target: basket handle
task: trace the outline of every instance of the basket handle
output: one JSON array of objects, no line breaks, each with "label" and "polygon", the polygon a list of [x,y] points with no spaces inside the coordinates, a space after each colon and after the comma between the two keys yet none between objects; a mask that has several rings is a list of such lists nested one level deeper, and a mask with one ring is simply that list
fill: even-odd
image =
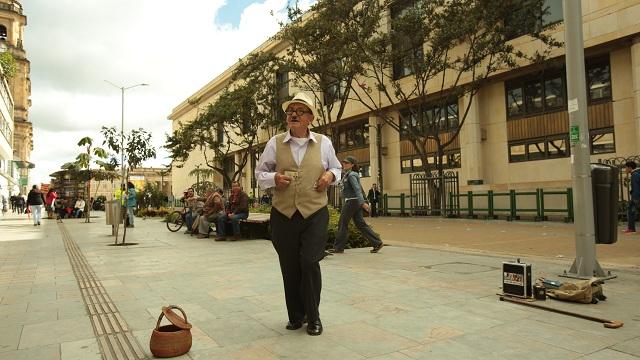
[{"label": "basket handle", "polygon": [[162,319],[164,315],[164,314],[165,313],[161,312],[157,321],[156,327],[155,330],[158,331],[159,331],[160,324]]},{"label": "basket handle", "polygon": [[164,314],[164,310],[169,309],[175,309],[179,310],[182,314],[184,319],[184,322],[188,324],[187,316],[183,309],[180,307],[176,305],[170,305],[166,307],[161,308],[163,309],[160,314],[158,318],[156,326],[156,330],[159,330],[160,324],[162,319],[165,315]]}]

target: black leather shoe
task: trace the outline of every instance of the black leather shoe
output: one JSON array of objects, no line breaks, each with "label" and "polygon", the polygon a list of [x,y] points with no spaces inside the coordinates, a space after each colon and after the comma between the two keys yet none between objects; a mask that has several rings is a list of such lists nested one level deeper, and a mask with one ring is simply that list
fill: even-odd
[{"label": "black leather shoe", "polygon": [[303,325],[302,321],[293,321],[295,322],[289,321],[286,326],[286,329],[289,330],[296,330],[302,327]]},{"label": "black leather shoe", "polygon": [[307,323],[307,320],[306,315],[302,320],[296,321],[289,321],[286,326],[286,329],[289,330],[296,330],[302,327],[304,323]]},{"label": "black leather shoe", "polygon": [[321,334],[322,334],[323,328],[323,327],[321,322],[319,318],[318,320],[312,321],[307,325],[307,333],[312,336],[317,336]]},{"label": "black leather shoe", "polygon": [[376,253],[380,251],[380,249],[385,245],[382,242],[381,243],[375,246],[374,246],[372,250],[369,251],[372,253]]}]

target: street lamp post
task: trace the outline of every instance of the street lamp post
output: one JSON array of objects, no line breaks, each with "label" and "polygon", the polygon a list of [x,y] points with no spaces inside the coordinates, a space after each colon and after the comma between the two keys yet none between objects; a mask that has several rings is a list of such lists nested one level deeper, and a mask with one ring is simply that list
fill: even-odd
[{"label": "street lamp post", "polygon": [[124,185],[125,179],[124,154],[124,94],[126,90],[141,86],[146,86],[150,85],[146,83],[141,83],[125,87],[117,85],[107,80],[104,81],[108,83],[117,88],[121,90],[121,140],[120,144],[121,156],[121,190]]}]

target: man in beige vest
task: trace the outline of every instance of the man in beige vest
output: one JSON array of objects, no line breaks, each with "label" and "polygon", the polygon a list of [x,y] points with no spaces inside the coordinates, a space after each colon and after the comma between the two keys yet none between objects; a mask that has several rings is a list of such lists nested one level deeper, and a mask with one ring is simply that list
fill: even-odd
[{"label": "man in beige vest", "polygon": [[311,132],[308,128],[318,113],[311,100],[305,93],[298,93],[292,100],[284,103],[282,107],[287,115],[287,123],[289,131],[272,137],[267,144],[255,172],[259,186],[263,189],[273,188],[272,209],[270,219],[273,245],[278,254],[285,290],[285,297],[289,320],[286,326],[290,331],[301,328],[304,322],[308,322],[307,331],[308,335],[320,335],[323,330],[318,311],[321,291],[321,272],[319,262],[324,256],[328,230],[327,187],[341,178],[341,166],[330,139],[323,135]]}]

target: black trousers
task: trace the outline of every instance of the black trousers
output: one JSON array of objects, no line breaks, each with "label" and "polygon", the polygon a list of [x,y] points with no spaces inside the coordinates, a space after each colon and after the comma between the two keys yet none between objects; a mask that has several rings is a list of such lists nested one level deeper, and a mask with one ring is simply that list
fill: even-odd
[{"label": "black trousers", "polygon": [[371,215],[372,217],[376,217],[378,216],[377,201],[372,201],[370,202],[371,210]]},{"label": "black trousers", "polygon": [[327,208],[324,207],[305,219],[296,211],[291,220],[274,208],[271,211],[270,221],[273,245],[278,255],[284,285],[286,305],[290,321],[300,321],[306,313],[309,321],[319,320],[319,310],[320,296],[322,285],[319,261],[324,257],[328,235],[327,231],[329,216]]}]

